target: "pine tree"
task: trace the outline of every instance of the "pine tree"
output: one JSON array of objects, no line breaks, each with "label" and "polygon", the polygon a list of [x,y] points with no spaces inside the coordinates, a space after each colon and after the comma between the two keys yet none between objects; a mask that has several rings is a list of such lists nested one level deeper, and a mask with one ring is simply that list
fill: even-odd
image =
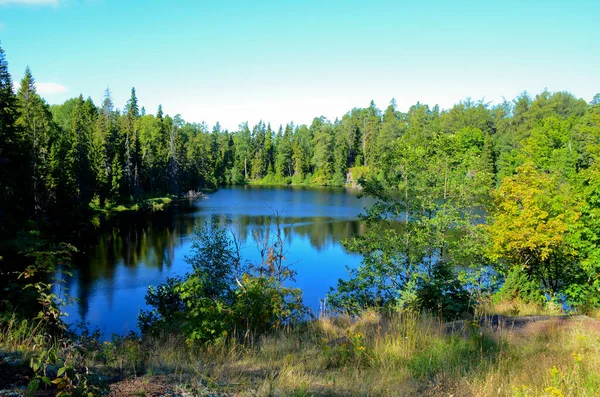
[{"label": "pine tree", "polygon": [[264,150],[263,155],[265,166],[265,174],[274,174],[274,133],[271,127],[270,123],[268,123],[265,138]]},{"label": "pine tree", "polygon": [[113,170],[112,162],[114,158],[119,156],[121,144],[117,123],[117,118],[109,89],[106,88],[103,101],[98,116],[93,141],[93,166],[96,179],[96,192],[99,196],[101,203],[107,198],[111,196],[112,185],[111,185]]},{"label": "pine tree", "polygon": [[252,144],[253,156],[251,170],[251,177],[254,179],[259,179],[266,176],[268,164],[267,163],[267,156],[265,144],[266,143],[267,131],[265,125],[261,120],[258,124],[253,127],[252,134]]},{"label": "pine tree", "polygon": [[344,185],[346,182],[346,176],[348,168],[349,146],[343,122],[336,119],[334,126],[334,142],[333,165],[334,174],[332,178],[333,185]]},{"label": "pine tree", "polygon": [[311,160],[313,156],[313,135],[311,130],[305,125],[298,126],[294,134],[293,147],[294,177],[299,181],[303,181],[308,175],[312,171],[311,166]]},{"label": "pine tree", "polygon": [[233,183],[238,183],[248,179],[251,170],[252,150],[252,135],[247,122],[239,124],[239,130],[233,134],[233,138],[235,150],[235,156],[234,165],[231,178]]},{"label": "pine tree", "polygon": [[5,58],[5,51],[0,46],[0,235],[12,232],[9,224],[17,220],[19,213],[17,205],[19,192],[18,189],[18,181],[27,176],[19,173],[19,168],[21,164],[20,151],[17,134],[17,128],[15,123],[17,116],[16,98],[13,91],[13,86],[11,77],[8,71],[8,64]]},{"label": "pine tree", "polygon": [[87,203],[91,197],[92,188],[94,185],[94,179],[90,159],[90,152],[92,136],[92,129],[95,123],[95,108],[91,100],[84,101],[81,94],[77,100],[73,113],[71,121],[71,130],[73,150],[75,157],[75,173],[77,177],[77,196],[79,204],[83,205]]},{"label": "pine tree", "polygon": [[115,154],[113,158],[111,163],[110,186],[110,196],[113,202],[117,202],[120,198],[121,188],[122,184],[123,172],[122,166],[120,161],[118,155]]},{"label": "pine tree", "polygon": [[137,139],[135,127],[136,120],[139,116],[139,107],[135,89],[134,86],[131,90],[131,95],[125,107],[124,122],[125,135],[124,144],[124,174],[127,190],[127,195],[128,197],[135,192],[137,185],[137,174],[139,158],[139,145],[136,141]]},{"label": "pine tree", "polygon": [[173,120],[168,115],[165,119],[165,124],[168,129],[169,134],[168,149],[168,165],[169,187],[169,192],[175,194],[179,194],[180,159],[177,142],[178,140],[179,120],[177,115]]},{"label": "pine tree", "polygon": [[28,160],[27,171],[30,175],[29,185],[23,201],[27,203],[28,212],[34,215],[37,222],[46,219],[52,195],[50,168],[49,160],[50,142],[53,126],[52,117],[48,106],[36,92],[35,81],[28,66],[17,94],[17,107],[20,114],[17,123],[21,132],[21,149]]},{"label": "pine tree", "polygon": [[362,111],[362,123],[361,127],[362,141],[362,149],[364,157],[364,166],[371,166],[375,165],[376,153],[377,150],[376,145],[378,138],[380,128],[381,120],[380,112],[375,105],[374,101],[370,101],[370,106]]},{"label": "pine tree", "polygon": [[396,111],[396,104],[395,99],[392,99],[389,105],[383,115],[380,131],[375,143],[376,146],[373,152],[374,157],[373,162],[377,168],[383,168],[384,163],[389,161],[388,159],[392,144],[398,137],[400,135],[402,126],[399,112]]},{"label": "pine tree", "polygon": [[333,129],[330,122],[322,116],[319,118],[315,118],[312,123],[310,129],[314,137],[313,140],[314,153],[311,162],[314,167],[314,174],[319,177],[319,184],[325,184],[330,182],[334,172],[333,167],[333,150],[334,140]]},{"label": "pine tree", "polygon": [[277,146],[276,156],[275,163],[275,171],[277,176],[281,178],[293,176],[292,147],[293,125],[287,124],[285,130],[281,137]]}]

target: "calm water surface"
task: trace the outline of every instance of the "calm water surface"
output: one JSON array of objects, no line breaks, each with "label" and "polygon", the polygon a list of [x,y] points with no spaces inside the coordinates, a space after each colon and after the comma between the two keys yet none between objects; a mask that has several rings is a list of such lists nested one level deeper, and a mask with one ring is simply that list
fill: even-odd
[{"label": "calm water surface", "polygon": [[298,272],[295,285],[304,291],[304,303],[314,311],[318,311],[320,301],[337,280],[347,275],[346,267],[356,267],[360,262],[360,256],[346,252],[339,241],[362,232],[363,226],[358,220],[358,214],[371,202],[366,198],[358,199],[357,192],[341,188],[263,187],[225,187],[203,199],[185,203],[156,214],[125,216],[109,229],[98,233],[77,259],[77,267],[66,283],[70,295],[79,299],[75,304],[66,308],[68,324],[84,320],[93,328],[99,328],[107,335],[137,330],[137,316],[140,309],[147,309],[144,298],[148,286],[162,283],[170,276],[183,275],[192,269],[184,259],[190,252],[194,223],[208,221],[214,215],[229,219],[238,231],[243,242],[242,257],[256,263],[260,257],[252,234],[257,233],[264,235],[265,231],[273,227],[275,210],[280,212],[282,224],[287,234],[287,261]]}]

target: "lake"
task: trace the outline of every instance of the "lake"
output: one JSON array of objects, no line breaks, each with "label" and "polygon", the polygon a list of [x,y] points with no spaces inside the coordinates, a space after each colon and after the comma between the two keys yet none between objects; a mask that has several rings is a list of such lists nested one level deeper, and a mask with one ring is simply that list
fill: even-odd
[{"label": "lake", "polygon": [[223,188],[205,198],[181,202],[160,212],[149,214],[124,214],[92,237],[75,259],[73,275],[65,280],[69,295],[79,300],[64,309],[67,314],[65,321],[70,324],[84,320],[92,329],[99,328],[107,336],[137,331],[137,316],[140,309],[148,309],[144,299],[148,286],[161,284],[169,277],[183,275],[192,269],[185,259],[190,252],[195,223],[209,221],[213,215],[218,215],[224,225],[228,219],[243,243],[242,257],[254,263],[259,262],[261,258],[253,235],[263,235],[274,228],[276,210],[280,215],[280,222],[286,233],[287,262],[297,273],[295,285],[304,291],[304,302],[313,312],[318,313],[320,302],[338,279],[347,276],[347,267],[354,268],[360,263],[361,256],[346,252],[340,241],[362,232],[364,227],[358,218],[364,207],[373,203],[369,198],[358,198],[358,191],[340,188],[238,186]]}]

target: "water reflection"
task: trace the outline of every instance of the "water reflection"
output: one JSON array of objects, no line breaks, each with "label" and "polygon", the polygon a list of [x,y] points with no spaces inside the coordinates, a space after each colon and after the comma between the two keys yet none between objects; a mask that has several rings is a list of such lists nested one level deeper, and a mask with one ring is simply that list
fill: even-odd
[{"label": "water reflection", "polygon": [[363,232],[364,225],[358,219],[358,215],[368,203],[365,199],[358,199],[356,193],[341,189],[233,187],[221,190],[204,199],[181,205],[150,216],[132,215],[124,216],[109,228],[98,233],[89,246],[76,258],[77,268],[67,283],[71,295],[79,299],[76,305],[67,308],[67,322],[84,320],[108,334],[135,330],[138,311],[146,308],[144,296],[148,286],[162,283],[167,277],[184,274],[190,267],[184,260],[190,249],[194,226],[198,222],[208,221],[213,214],[219,215],[220,223],[233,225],[243,245],[242,256],[255,263],[261,259],[252,234],[264,236],[272,231],[275,223],[275,211],[279,212],[281,225],[286,235],[288,263],[293,263],[298,273],[295,284],[303,289],[305,303],[314,310],[318,309],[319,302],[338,278],[346,276],[346,266],[355,267],[360,261],[360,257],[345,252],[339,241]]}]

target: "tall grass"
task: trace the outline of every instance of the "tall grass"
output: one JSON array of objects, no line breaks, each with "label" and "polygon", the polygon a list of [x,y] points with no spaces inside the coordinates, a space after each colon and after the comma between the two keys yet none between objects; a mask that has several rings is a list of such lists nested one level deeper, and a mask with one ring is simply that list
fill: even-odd
[{"label": "tall grass", "polygon": [[152,345],[148,368],[155,372],[172,370],[196,374],[203,383],[238,396],[302,396],[317,395],[340,396],[398,396],[411,395],[449,396],[595,396],[600,394],[600,328],[593,320],[575,319],[567,321],[547,320],[518,328],[489,328],[484,322],[474,321],[461,322],[461,327],[450,327],[434,318],[410,313],[384,316],[374,312],[366,312],[358,318],[342,317],[324,317],[300,327],[260,338],[251,346],[243,346],[236,343],[189,350],[183,342],[170,338]]},{"label": "tall grass", "polygon": [[[525,397],[558,396],[600,396],[600,326],[597,321],[582,317],[566,319],[556,318],[523,325],[516,328],[491,327],[484,321],[463,321],[452,324],[443,323],[433,317],[411,313],[384,315],[368,310],[358,317],[325,317],[270,335],[253,338],[251,343],[241,344],[234,339],[229,342],[203,347],[189,345],[181,338],[174,336],[143,340],[129,338],[101,344],[94,356],[90,351],[88,360],[109,370],[121,370],[125,376],[166,375],[193,394],[200,394],[209,390],[226,395],[247,396],[384,396],[514,396]],[[16,349],[34,342],[23,323],[12,322],[9,331],[0,333],[0,349]]]}]

